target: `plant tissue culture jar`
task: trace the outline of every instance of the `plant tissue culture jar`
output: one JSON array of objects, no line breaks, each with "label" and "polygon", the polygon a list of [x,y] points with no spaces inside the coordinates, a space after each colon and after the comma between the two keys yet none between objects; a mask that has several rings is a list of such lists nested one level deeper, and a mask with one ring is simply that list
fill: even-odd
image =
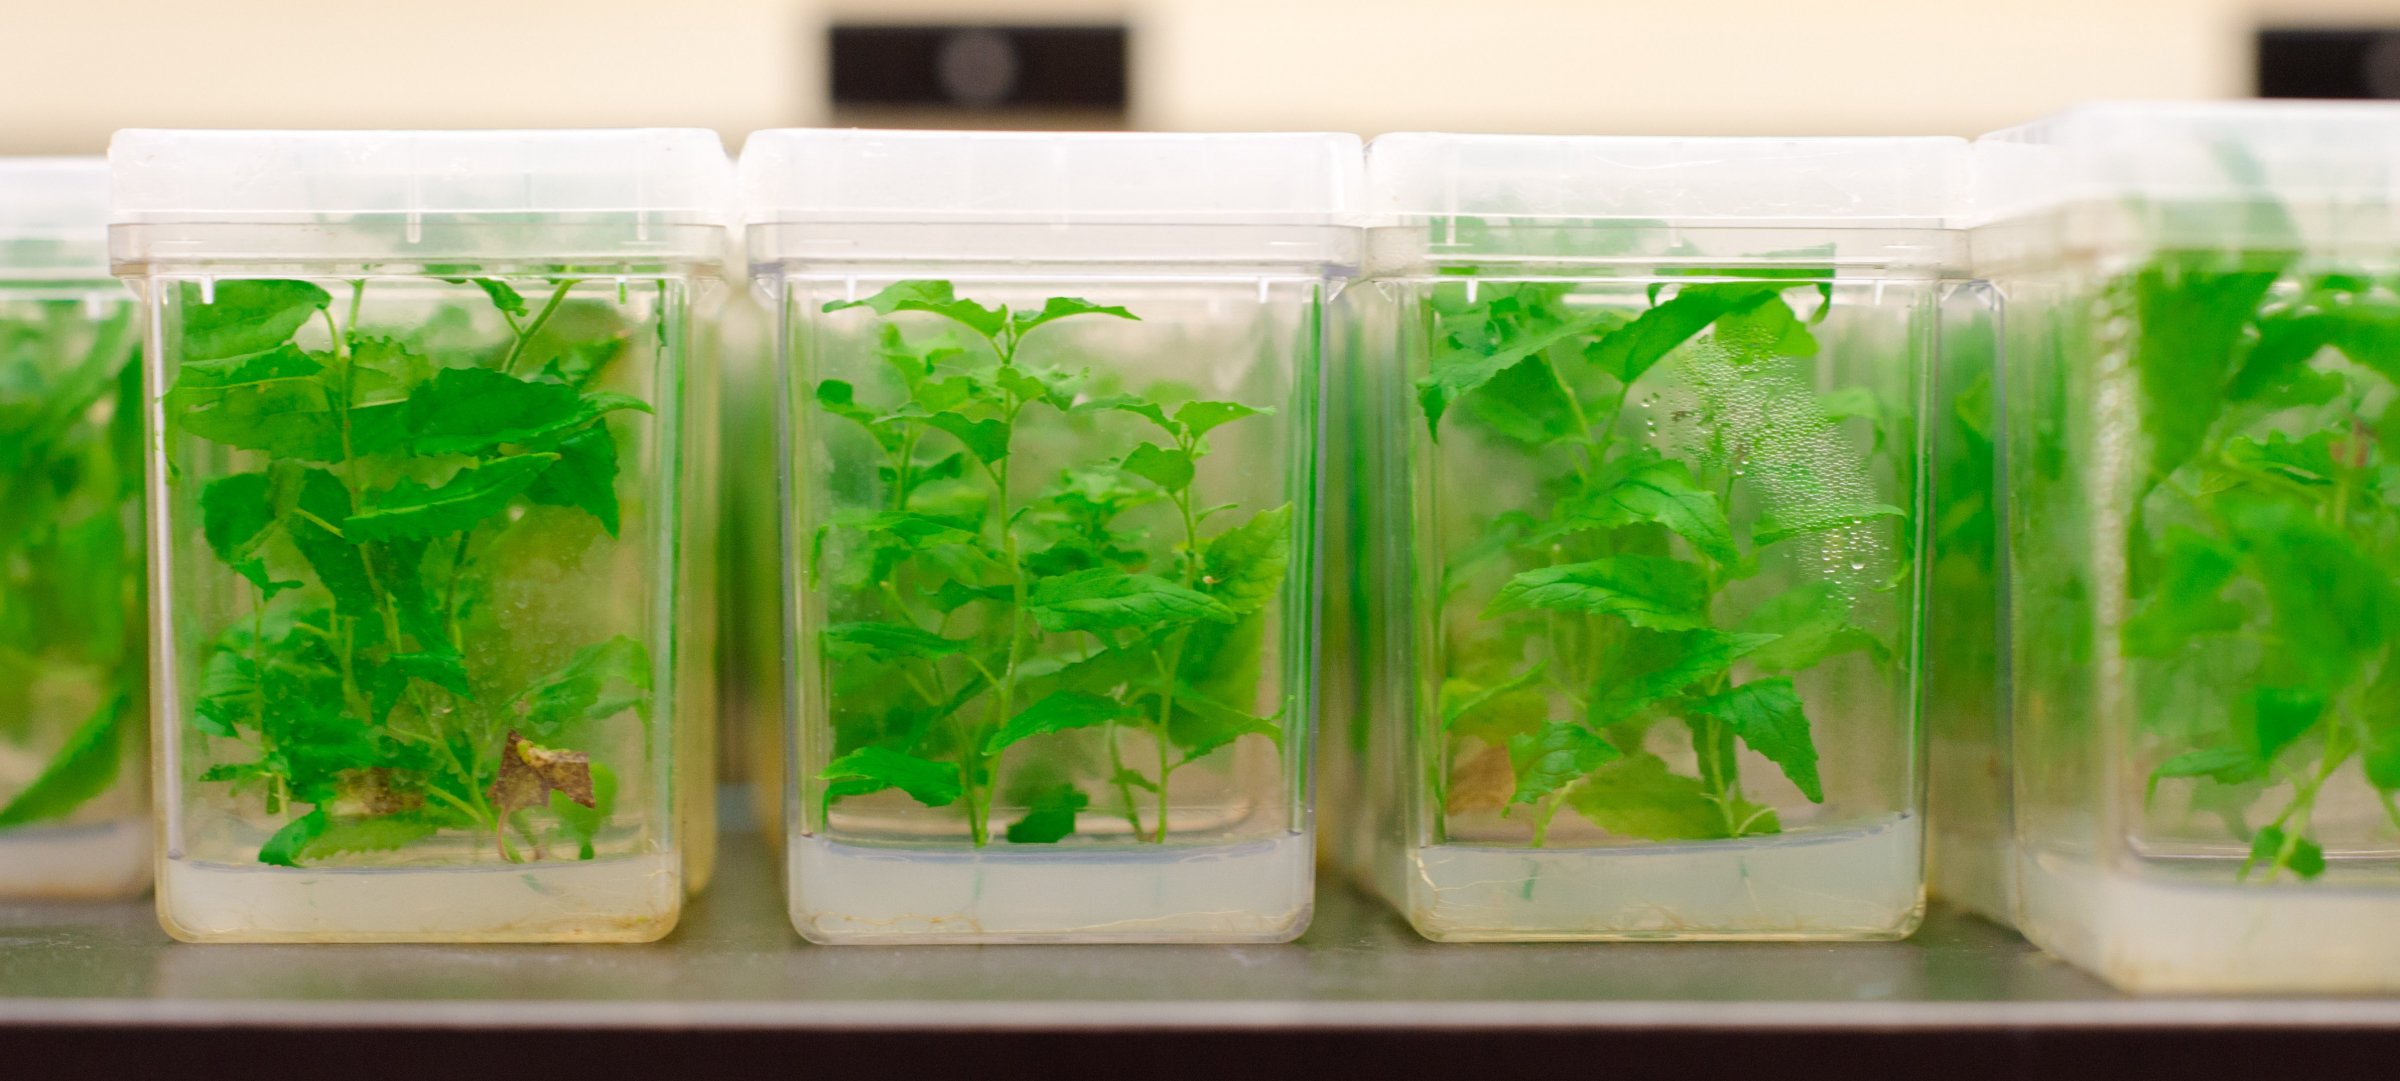
[{"label": "plant tissue culture jar", "polygon": [[152,579],[162,921],[177,938],[207,941],[646,941],[673,928],[686,876],[678,752],[692,748],[683,681],[693,671],[683,529],[699,470],[686,456],[686,383],[706,302],[719,291],[731,169],[714,134],[686,129],[560,132],[121,132],[113,144],[113,262],[147,307]]},{"label": "plant tissue culture jar", "polygon": [[109,276],[106,245],[108,175],[104,160],[92,159],[0,159],[0,899],[97,899],[137,894],[150,880],[150,832],[142,785],[142,726],[147,704],[141,649],[139,324],[129,295]]},{"label": "plant tissue culture jar", "polygon": [[2400,568],[2396,379],[2400,374],[2400,212],[2389,148],[2400,141],[2400,110],[2381,105],[2092,106],[1988,137],[1979,143],[1977,262],[2008,293],[2006,464],[2021,929],[2036,943],[2130,990],[2215,991],[2400,991],[2400,806]]},{"label": "plant tissue culture jar", "polygon": [[752,262],[779,315],[790,459],[785,498],[795,685],[789,876],[791,916],[803,935],[818,942],[1277,941],[1297,936],[1310,916],[1314,856],[1307,766],[1314,714],[1316,528],[1324,308],[1355,265],[1360,233],[1345,223],[1357,190],[1358,142],[1340,135],[1076,135],[779,131],[753,136],[742,160]]},{"label": "plant tissue culture jar", "polygon": [[1385,473],[1371,507],[1387,633],[1371,633],[1367,771],[1378,801],[1370,875],[1422,933],[1439,940],[1658,938],[1862,939],[1906,936],[1921,917],[1924,833],[1918,743],[1918,670],[1926,537],[1924,401],[1946,276],[1960,267],[1964,242],[1947,223],[1964,188],[1966,144],[1949,138],[1772,140],[1507,137],[1406,134],[1379,138],[1369,152],[1370,257],[1360,302],[1383,307],[1394,343],[1376,380]]}]

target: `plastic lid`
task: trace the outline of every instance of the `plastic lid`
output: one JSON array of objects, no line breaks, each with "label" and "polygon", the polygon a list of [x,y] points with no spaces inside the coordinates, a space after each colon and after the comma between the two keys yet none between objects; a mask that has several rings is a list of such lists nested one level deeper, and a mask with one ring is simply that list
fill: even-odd
[{"label": "plastic lid", "polygon": [[2162,203],[2234,203],[2267,200],[2290,204],[2390,204],[2400,197],[2400,104],[2365,102],[2247,102],[2205,103],[2104,103],[2079,106],[2034,122],[1985,135],[1977,141],[1976,218],[1990,220],[2080,202],[2131,198]]},{"label": "plastic lid", "polygon": [[739,171],[745,216],[752,225],[824,222],[956,223],[1347,224],[1356,212],[1361,185],[1360,141],[1355,135],[1323,133],[1217,134],[984,132],[784,129],[755,133],[745,144]]},{"label": "plastic lid", "polygon": [[95,157],[0,158],[0,277],[72,275],[107,278],[108,170],[106,160]]},{"label": "plastic lid", "polygon": [[1378,219],[1408,224],[1437,218],[1536,219],[1551,222],[1638,220],[1679,227],[1942,227],[1964,212],[1970,153],[1965,140],[1946,137],[1811,138],[1543,136],[1398,133],[1376,137],[1368,152],[1369,209]]},{"label": "plastic lid", "polygon": [[730,170],[720,138],[704,129],[616,129],[515,131],[216,131],[131,129],[117,133],[110,146],[113,222],[319,221],[360,216],[642,214],[720,223],[730,205]]}]

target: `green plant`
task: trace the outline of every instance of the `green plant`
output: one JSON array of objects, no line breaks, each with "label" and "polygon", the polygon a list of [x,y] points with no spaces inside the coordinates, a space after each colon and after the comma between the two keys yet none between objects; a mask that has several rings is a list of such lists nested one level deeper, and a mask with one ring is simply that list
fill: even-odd
[{"label": "green plant", "polygon": [[[2241,875],[2317,877],[2327,866],[2314,821],[2324,790],[2353,763],[2392,826],[2400,826],[2400,670],[2392,650],[2400,634],[2400,514],[2390,488],[2400,411],[2390,407],[2400,380],[2400,295],[2390,281],[2363,273],[2307,272],[2289,251],[2169,252],[2103,285],[2099,310],[2132,325],[2128,373],[2145,441],[2133,466],[2124,554],[2126,607],[2117,642],[2132,674],[2141,730],[2167,755],[2151,774],[2151,795],[2167,782],[2191,783],[2194,807],[2215,813],[2250,848]],[[2269,822],[2252,825],[2247,809],[2279,790],[2288,792]]]},{"label": "green plant", "polygon": [[[813,387],[816,407],[865,433],[855,452],[835,451],[834,473],[855,478],[813,544],[811,576],[833,573],[829,621],[820,631],[836,754],[819,774],[826,802],[896,788],[929,808],[961,803],[972,843],[989,843],[994,805],[1026,809],[1002,834],[1011,843],[1053,843],[1075,832],[1095,788],[1111,796],[1132,837],[1162,844],[1170,838],[1168,784],[1176,771],[1248,735],[1281,739],[1280,716],[1253,716],[1267,617],[1280,598],[1291,547],[1291,505],[1257,511],[1238,524],[1204,536],[1203,524],[1238,507],[1205,505],[1195,482],[1216,430],[1270,410],[1233,402],[1089,393],[1090,371],[1025,363],[1019,352],[1028,337],[1065,318],[1137,319],[1129,310],[1061,296],[1025,312],[958,298],[948,281],[901,281],[864,300],[825,304],[827,314],[859,307],[881,317],[873,339],[890,402],[872,406],[850,380],[824,378]],[[1023,492],[1028,445],[1050,431],[1069,433],[1071,463],[1036,493]],[[911,339],[893,315],[927,312],[966,332]],[[1108,451],[1102,418],[1131,418],[1147,432]],[[1087,762],[1058,734],[1097,731],[1106,764]],[[1137,513],[1163,505],[1167,538],[1153,541]],[[1123,744],[1128,732],[1148,736],[1149,762],[1133,765]]]},{"label": "green plant", "polygon": [[139,501],[139,369],[134,362],[136,331],[129,306],[117,303],[95,310],[80,299],[0,301],[0,754],[14,747],[48,760],[23,788],[0,792],[0,829],[62,819],[112,787],[119,779],[126,724],[139,724],[139,625],[129,619],[140,574],[126,509]]},{"label": "green plant", "polygon": [[[202,440],[172,464],[177,506],[197,506],[206,544],[249,602],[206,646],[187,715],[208,764],[197,780],[257,799],[284,822],[256,857],[283,867],[348,854],[392,851],[449,831],[480,831],[503,859],[521,861],[512,829],[542,858],[544,834],[591,859],[597,832],[613,811],[614,776],[582,750],[627,710],[650,724],[651,661],[642,642],[620,635],[582,648],[553,671],[525,673],[530,653],[502,629],[511,554],[620,532],[618,428],[650,405],[602,386],[633,339],[615,305],[569,299],[577,278],[544,279],[547,296],[537,308],[498,278],[465,279],[508,327],[502,341],[477,333],[467,307],[446,304],[419,325],[372,335],[361,322],[369,283],[351,280],[341,301],[312,281],[254,280],[172,285],[173,383],[164,400],[170,431]],[[302,346],[301,335],[321,324],[323,345]]]},{"label": "green plant", "polygon": [[[1883,659],[1889,647],[1853,621],[1851,586],[1828,575],[1744,604],[1733,588],[1759,575],[1762,553],[1806,536],[1854,551],[1861,571],[1869,552],[1887,552],[1905,511],[1878,501],[1841,425],[1858,416],[1880,435],[1880,408],[1867,388],[1761,395],[1759,373],[1783,359],[1817,355],[1813,326],[1832,310],[1830,271],[1792,271],[1652,288],[1648,305],[1629,315],[1560,283],[1446,280],[1433,288],[1426,302],[1427,373],[1414,386],[1436,454],[1446,485],[1528,480],[1538,504],[1473,522],[1474,540],[1447,555],[1438,600],[1457,614],[1443,622],[1443,673],[1428,784],[1449,815],[1530,808],[1530,844],[1541,846],[1562,806],[1617,836],[1657,840],[1743,837],[1781,829],[1775,810],[1750,798],[1740,776],[1737,743],[1771,760],[1809,802],[1824,801],[1812,726],[1792,676],[1837,655],[1861,650]],[[1678,773],[1660,753],[1652,729],[1670,718],[1687,730],[1694,771]],[[1442,443],[1446,418],[1459,413],[1488,451]],[[1787,297],[1806,290],[1821,294],[1813,318],[1804,322]],[[1803,446],[1844,446],[1848,464],[1795,452]],[[1736,496],[1761,509],[1747,529],[1737,525]],[[1869,588],[1897,589],[1905,558],[1892,578]],[[1681,434],[1659,439],[1662,420]],[[1705,334],[1710,350],[1686,349]],[[1678,396],[1659,410],[1660,390]]]}]

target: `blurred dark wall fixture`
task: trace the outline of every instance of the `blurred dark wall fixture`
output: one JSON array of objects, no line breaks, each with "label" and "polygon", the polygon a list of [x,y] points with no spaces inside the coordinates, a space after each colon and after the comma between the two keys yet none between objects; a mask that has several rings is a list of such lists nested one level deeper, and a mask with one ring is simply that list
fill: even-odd
[{"label": "blurred dark wall fixture", "polygon": [[2400,27],[2381,28],[2303,29],[2262,29],[2257,35],[2256,92],[2262,98],[2359,99],[2400,99]]},{"label": "blurred dark wall fixture", "polygon": [[1120,25],[851,24],[830,27],[830,98],[838,125],[997,127],[1123,127],[1127,108],[1127,29]]}]

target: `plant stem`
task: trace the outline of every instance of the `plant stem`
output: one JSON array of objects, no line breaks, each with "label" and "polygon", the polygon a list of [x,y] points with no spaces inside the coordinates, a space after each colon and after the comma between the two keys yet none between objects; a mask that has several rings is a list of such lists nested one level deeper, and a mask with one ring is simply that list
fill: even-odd
[{"label": "plant stem", "polygon": [[1105,724],[1104,737],[1108,750],[1112,772],[1111,777],[1113,786],[1119,794],[1124,816],[1132,834],[1137,840],[1145,836],[1132,786],[1127,779],[1127,768],[1124,763],[1118,739],[1119,725],[1113,720]]},{"label": "plant stem", "polygon": [[[581,279],[565,278],[558,281],[555,288],[544,307],[517,333],[515,342],[504,358],[500,368],[503,373],[514,375],[514,369],[532,339],[540,332],[562,303],[571,289],[579,283]],[[512,321],[512,330],[516,329]]]}]

